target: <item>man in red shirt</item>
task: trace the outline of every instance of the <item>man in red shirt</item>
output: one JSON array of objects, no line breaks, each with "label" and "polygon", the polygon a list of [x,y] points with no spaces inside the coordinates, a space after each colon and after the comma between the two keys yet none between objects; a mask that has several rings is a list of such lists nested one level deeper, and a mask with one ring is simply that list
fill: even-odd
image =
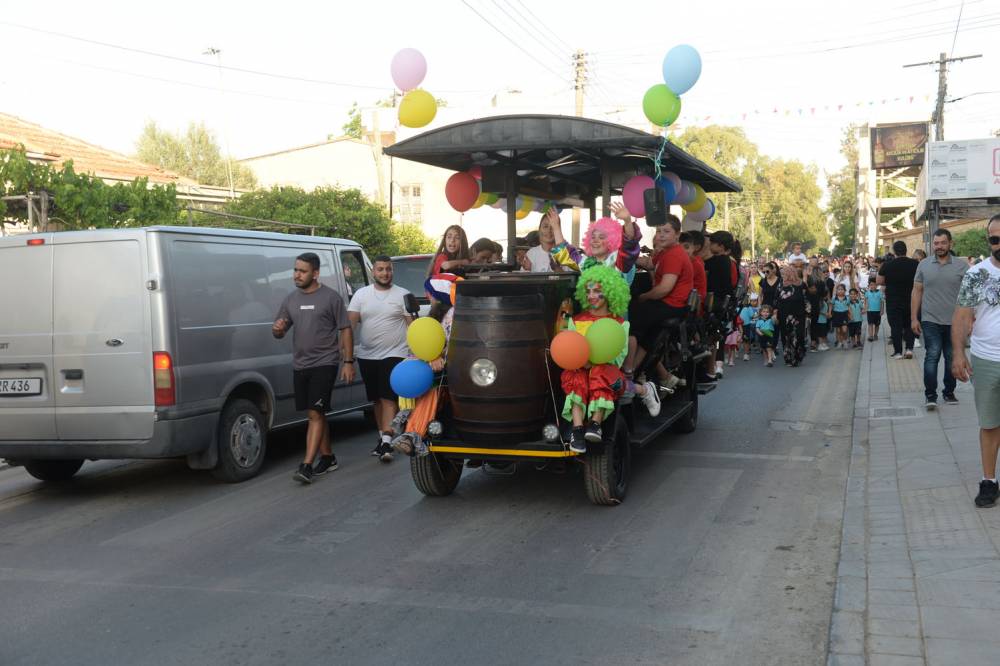
[{"label": "man in red shirt", "polygon": [[704,234],[696,229],[681,233],[680,242],[691,259],[693,271],[693,288],[699,293],[699,317],[703,312],[705,299],[707,295],[707,280],[704,263],[701,254],[705,241]]},{"label": "man in red shirt", "polygon": [[[630,334],[628,355],[622,370],[628,378],[636,366],[642,363],[648,350],[654,345],[663,321],[672,318],[686,319],[688,312],[687,303],[694,284],[692,263],[687,253],[679,243],[680,221],[676,216],[668,215],[666,224],[658,227],[653,239],[654,255],[637,263],[648,270],[652,270],[652,288],[632,300],[629,309]],[[668,375],[667,379],[670,389],[678,383],[677,379]]]}]

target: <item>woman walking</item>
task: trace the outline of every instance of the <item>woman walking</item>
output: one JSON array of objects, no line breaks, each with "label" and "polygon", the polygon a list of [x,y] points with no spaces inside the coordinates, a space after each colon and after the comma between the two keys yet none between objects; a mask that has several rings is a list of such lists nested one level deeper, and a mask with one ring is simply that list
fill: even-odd
[{"label": "woman walking", "polygon": [[805,329],[807,310],[807,304],[800,276],[796,267],[789,265],[782,268],[782,285],[777,296],[778,321],[780,325],[785,363],[794,367],[800,365],[806,354]]}]

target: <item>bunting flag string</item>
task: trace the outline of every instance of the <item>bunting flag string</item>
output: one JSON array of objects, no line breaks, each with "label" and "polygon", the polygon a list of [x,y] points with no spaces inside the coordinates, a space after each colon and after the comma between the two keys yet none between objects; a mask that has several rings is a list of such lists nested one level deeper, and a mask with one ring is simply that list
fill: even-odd
[{"label": "bunting flag string", "polygon": [[852,112],[856,109],[894,104],[904,104],[911,105],[921,100],[926,103],[931,101],[931,94],[921,96],[913,95],[888,98],[870,99],[800,107],[784,107],[774,106],[769,108],[757,108],[747,111],[732,113],[717,113],[701,115],[689,112],[686,116],[689,124],[703,123],[728,119],[745,121],[751,118],[784,117],[815,117],[820,114]]}]

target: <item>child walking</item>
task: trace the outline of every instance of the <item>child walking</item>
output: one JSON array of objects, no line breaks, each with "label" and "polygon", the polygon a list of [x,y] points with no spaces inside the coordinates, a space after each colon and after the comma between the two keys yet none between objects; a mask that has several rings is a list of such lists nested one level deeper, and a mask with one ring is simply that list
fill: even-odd
[{"label": "child walking", "polygon": [[750,352],[753,344],[756,338],[756,321],[758,313],[757,303],[758,301],[756,294],[751,296],[749,304],[743,307],[738,314],[742,324],[743,340],[743,361],[747,363],[750,359]]},{"label": "child walking", "polygon": [[726,338],[724,343],[724,347],[726,362],[729,367],[735,366],[735,359],[741,342],[743,338],[743,325],[741,317],[737,316],[733,325],[733,329]]},{"label": "child walking", "polygon": [[[596,443],[602,441],[602,422],[614,409],[617,400],[625,390],[627,381],[620,368],[627,353],[627,341],[618,356],[609,363],[593,365],[588,364],[578,370],[563,370],[560,383],[566,396],[562,417],[573,425],[569,449],[577,453],[586,453],[587,442]],[[617,269],[603,265],[595,265],[583,271],[578,280],[575,295],[584,311],[566,321],[566,329],[576,331],[584,335],[593,323],[603,318],[612,318],[623,326],[628,337],[628,322],[621,316],[627,312],[630,297],[628,285]],[[632,387],[636,395],[640,396],[651,416],[658,416],[660,409],[660,401],[657,389],[651,381]]]},{"label": "child walking", "polygon": [[863,317],[864,304],[861,300],[859,291],[855,288],[850,288],[849,311],[849,322],[848,327],[852,345],[854,349],[862,349],[862,345],[861,336]]},{"label": "child walking", "polygon": [[769,304],[765,303],[760,307],[755,326],[757,338],[764,357],[764,363],[766,367],[773,367],[775,355],[775,328],[774,314],[772,308]]},{"label": "child walking", "polygon": [[875,279],[870,279],[865,295],[867,310],[868,336],[868,341],[874,341],[878,340],[878,334],[884,306],[884,295],[877,285]]},{"label": "child walking", "polygon": [[823,352],[829,350],[828,341],[829,327],[829,321],[831,314],[831,304],[828,298],[825,298],[820,301],[817,316],[817,334],[818,342],[817,351]]},{"label": "child walking", "polygon": [[832,301],[832,313],[831,322],[836,332],[836,347],[842,349],[847,349],[848,328],[850,303],[846,294],[846,287],[842,284],[838,284],[836,287],[835,295]]}]

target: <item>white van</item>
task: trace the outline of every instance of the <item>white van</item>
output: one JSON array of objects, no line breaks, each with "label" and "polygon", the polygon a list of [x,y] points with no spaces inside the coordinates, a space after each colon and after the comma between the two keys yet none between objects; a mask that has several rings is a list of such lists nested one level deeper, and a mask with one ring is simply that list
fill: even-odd
[{"label": "white van", "polygon": [[[211,469],[218,478],[235,483],[256,475],[262,464],[269,430],[304,422],[305,415],[294,410],[290,336],[276,341],[270,330],[282,299],[295,288],[291,278],[295,256],[310,251],[321,257],[320,281],[340,292],[346,303],[355,290],[370,283],[370,264],[359,244],[348,240],[248,231],[164,226],[145,228],[35,234],[0,238],[0,458],[24,465],[30,474],[45,481],[71,478],[86,459],[186,457],[191,469]],[[331,415],[368,407],[360,379],[334,389]]]}]

